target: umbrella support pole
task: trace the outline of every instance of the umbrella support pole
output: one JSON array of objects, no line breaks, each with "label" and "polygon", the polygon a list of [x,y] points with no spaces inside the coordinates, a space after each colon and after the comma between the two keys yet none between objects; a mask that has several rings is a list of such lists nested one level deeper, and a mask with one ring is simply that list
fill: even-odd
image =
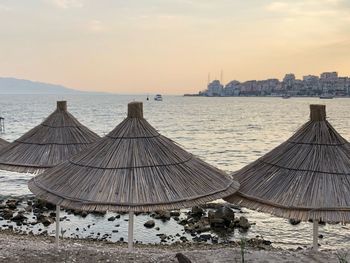
[{"label": "umbrella support pole", "polygon": [[315,220],[314,218],[313,223],[313,250],[316,251],[318,250],[318,230],[319,224],[318,220]]},{"label": "umbrella support pole", "polygon": [[55,244],[57,250],[59,247],[59,233],[60,217],[60,206],[58,205],[56,205],[56,227],[55,240]]},{"label": "umbrella support pole", "polygon": [[134,212],[132,211],[129,212],[128,230],[128,252],[133,252],[133,236],[134,220]]}]

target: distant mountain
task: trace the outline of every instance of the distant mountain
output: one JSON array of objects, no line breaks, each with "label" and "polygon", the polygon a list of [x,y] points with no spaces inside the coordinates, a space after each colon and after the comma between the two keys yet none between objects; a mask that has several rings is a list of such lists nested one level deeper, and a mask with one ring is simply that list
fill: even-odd
[{"label": "distant mountain", "polygon": [[45,83],[13,78],[0,78],[0,94],[71,94],[84,93],[81,91],[67,88],[63,86],[59,85]]}]

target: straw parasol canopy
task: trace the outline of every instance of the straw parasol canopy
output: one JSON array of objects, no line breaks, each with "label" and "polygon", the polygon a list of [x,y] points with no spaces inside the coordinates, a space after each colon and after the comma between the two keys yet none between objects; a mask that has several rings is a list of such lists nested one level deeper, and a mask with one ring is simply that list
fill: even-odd
[{"label": "straw parasol canopy", "polygon": [[0,148],[4,148],[3,147],[8,145],[9,143],[9,142],[1,138],[0,139]]},{"label": "straw parasol canopy", "polygon": [[59,165],[29,180],[29,189],[40,198],[67,208],[91,211],[149,211],[179,209],[196,205],[215,200],[234,193],[238,190],[239,184],[223,172],[189,153],[171,140],[158,133],[143,117],[142,102],[133,102],[128,104],[128,117],[106,136],[87,149]]},{"label": "straw parasol canopy", "polygon": [[99,136],[84,126],[71,114],[67,110],[67,106],[66,101],[57,101],[57,109],[40,124],[29,131],[16,140],[0,150],[0,169],[18,172],[26,172],[39,173],[64,161],[84,149],[89,145],[99,139]]},{"label": "straw parasol canopy", "polygon": [[270,213],[280,217],[297,219],[305,221],[310,219],[316,221],[350,223],[350,144],[342,137],[337,132],[326,119],[325,105],[310,105],[310,120],[301,127],[291,138],[251,164],[243,168],[234,174],[234,178],[240,182],[241,187],[238,193],[224,199],[252,209]]}]

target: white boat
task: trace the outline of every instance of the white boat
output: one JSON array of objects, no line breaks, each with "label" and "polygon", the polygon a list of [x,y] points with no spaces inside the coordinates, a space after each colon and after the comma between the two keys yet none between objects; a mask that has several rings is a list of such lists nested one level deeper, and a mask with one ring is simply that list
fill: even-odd
[{"label": "white boat", "polygon": [[162,100],[162,95],[160,94],[156,94],[154,98],[155,101],[162,101],[163,99]]},{"label": "white boat", "polygon": [[321,94],[319,98],[322,99],[332,99],[335,97],[331,94],[322,94],[322,96]]}]

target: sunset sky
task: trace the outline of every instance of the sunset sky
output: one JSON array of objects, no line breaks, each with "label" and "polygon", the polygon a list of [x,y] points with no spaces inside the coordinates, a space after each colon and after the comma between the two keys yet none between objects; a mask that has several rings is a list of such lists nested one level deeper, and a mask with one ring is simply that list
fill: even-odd
[{"label": "sunset sky", "polygon": [[249,0],[244,1],[226,0],[69,0],[0,0],[0,76],[20,78],[59,84],[82,90],[107,91],[118,93],[149,93],[178,94],[196,92],[205,88],[209,71],[212,78],[219,78],[221,68],[224,73],[224,83],[234,79],[241,81],[252,79],[282,78],[285,73],[294,72],[299,79],[305,74],[318,74],[324,71],[338,71],[341,76],[350,76],[350,1],[342,0],[293,0],[289,1]]}]

